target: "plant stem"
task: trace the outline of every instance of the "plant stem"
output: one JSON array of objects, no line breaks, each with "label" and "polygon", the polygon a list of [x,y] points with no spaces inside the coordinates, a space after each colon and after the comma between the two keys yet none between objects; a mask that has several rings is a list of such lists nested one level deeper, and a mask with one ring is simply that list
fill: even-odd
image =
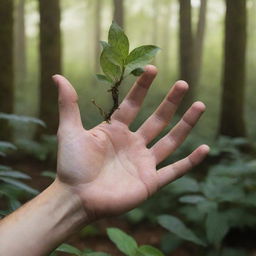
[{"label": "plant stem", "polygon": [[119,104],[119,88],[121,84],[123,79],[123,75],[122,75],[119,81],[114,84],[108,92],[111,92],[112,95],[113,105],[110,111],[105,116],[105,121],[109,123],[111,118],[111,116],[114,112],[117,108],[118,110]]}]

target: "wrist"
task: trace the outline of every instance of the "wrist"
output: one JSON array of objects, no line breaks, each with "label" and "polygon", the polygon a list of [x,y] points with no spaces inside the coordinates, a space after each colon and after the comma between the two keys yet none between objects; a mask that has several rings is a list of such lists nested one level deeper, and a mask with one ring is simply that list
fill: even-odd
[{"label": "wrist", "polygon": [[56,179],[49,187],[49,188],[44,192],[48,194],[44,197],[49,199],[47,200],[52,200],[52,214],[56,215],[56,220],[58,223],[60,229],[65,228],[65,234],[71,234],[77,231],[85,225],[89,224],[90,221],[81,200],[79,195],[75,191],[72,187],[60,181],[57,177]]},{"label": "wrist", "polygon": [[[32,200],[2,220],[0,224],[0,236],[5,238],[0,241],[0,255],[22,255],[47,255],[55,248],[66,240],[69,236],[78,231],[85,225],[89,223],[86,212],[83,207],[80,197],[72,190],[72,188],[56,179],[48,188]],[[15,246],[13,246],[13,241],[15,241]]]}]

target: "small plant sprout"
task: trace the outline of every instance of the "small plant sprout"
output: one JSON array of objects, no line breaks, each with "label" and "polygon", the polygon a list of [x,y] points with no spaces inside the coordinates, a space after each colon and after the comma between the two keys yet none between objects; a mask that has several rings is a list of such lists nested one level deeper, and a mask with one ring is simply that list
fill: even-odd
[{"label": "small plant sprout", "polygon": [[144,45],[133,49],[130,53],[129,48],[129,42],[128,38],[121,27],[117,23],[113,22],[109,29],[108,38],[108,42],[104,41],[100,41],[102,48],[102,52],[100,58],[100,65],[102,70],[104,74],[97,74],[96,76],[98,80],[107,84],[110,85],[110,89],[108,90],[112,95],[113,105],[110,111],[107,113],[99,106],[96,104],[95,100],[92,100],[93,104],[99,109],[100,113],[109,124],[111,116],[115,110],[119,108],[119,88],[126,77],[130,75],[139,76],[144,72],[144,67],[151,62],[160,48],[153,45]]}]

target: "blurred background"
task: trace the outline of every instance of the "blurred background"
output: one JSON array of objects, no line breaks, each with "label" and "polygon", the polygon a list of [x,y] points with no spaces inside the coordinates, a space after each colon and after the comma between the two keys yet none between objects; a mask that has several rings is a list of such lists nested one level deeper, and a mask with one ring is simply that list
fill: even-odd
[{"label": "blurred background", "polygon": [[[99,60],[101,50],[99,40],[106,40],[109,27],[113,19],[124,29],[130,41],[131,49],[144,44],[153,44],[162,48],[153,62],[157,66],[159,73],[151,88],[142,110],[130,129],[135,130],[154,110],[164,97],[174,82],[179,79],[186,80],[190,86],[190,90],[172,123],[160,136],[164,134],[178,121],[180,116],[194,101],[202,100],[208,109],[183,146],[161,165],[167,164],[181,158],[203,142],[209,144],[213,150],[203,164],[195,169],[193,173],[168,186],[141,207],[119,218],[105,220],[88,227],[71,239],[70,243],[82,250],[86,248],[121,255],[105,234],[106,227],[116,226],[133,235],[139,244],[147,243],[156,246],[166,255],[254,255],[256,234],[256,164],[255,160],[256,124],[255,117],[256,99],[256,0],[72,0],[1,0],[0,5],[0,207],[3,217],[50,184],[55,175],[56,153],[56,133],[58,124],[57,91],[50,77],[57,73],[62,74],[70,80],[79,94],[79,103],[84,126],[89,129],[103,120],[91,100],[95,99],[104,109],[109,109],[112,103],[107,86],[97,81],[95,74],[100,73]],[[121,89],[122,98],[136,79],[131,77],[125,81]],[[178,218],[192,234],[173,228]]]}]

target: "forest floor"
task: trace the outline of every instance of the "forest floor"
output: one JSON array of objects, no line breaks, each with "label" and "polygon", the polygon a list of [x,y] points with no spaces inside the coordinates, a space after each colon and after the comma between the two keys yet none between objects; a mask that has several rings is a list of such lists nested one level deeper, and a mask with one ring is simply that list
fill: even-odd
[{"label": "forest floor", "polygon": [[[106,234],[106,229],[109,227],[116,227],[133,236],[139,245],[148,244],[160,248],[161,239],[166,232],[163,228],[151,224],[147,222],[145,223],[135,224],[129,223],[126,219],[117,217],[113,218],[106,218],[96,222],[93,225],[93,231],[80,232],[72,236],[66,242],[80,249],[84,249],[88,248],[97,251],[107,252],[115,256],[123,256],[123,254],[118,251],[113,243],[109,239]],[[36,189],[42,191],[52,183],[52,179],[41,175],[42,172],[50,168],[43,162],[29,158],[23,158],[21,159],[9,160],[4,164],[8,164],[17,170],[21,170],[31,176],[32,180],[28,180],[27,184]],[[172,256],[190,256],[197,255],[197,247],[189,243],[184,243],[182,247],[169,254]],[[252,234],[245,235],[243,240],[245,241],[244,248],[250,248],[249,256],[256,256],[255,232]],[[64,256],[69,255],[64,253],[60,253],[57,255]],[[241,239],[241,234],[238,235]],[[234,235],[231,240],[235,238]]]}]

